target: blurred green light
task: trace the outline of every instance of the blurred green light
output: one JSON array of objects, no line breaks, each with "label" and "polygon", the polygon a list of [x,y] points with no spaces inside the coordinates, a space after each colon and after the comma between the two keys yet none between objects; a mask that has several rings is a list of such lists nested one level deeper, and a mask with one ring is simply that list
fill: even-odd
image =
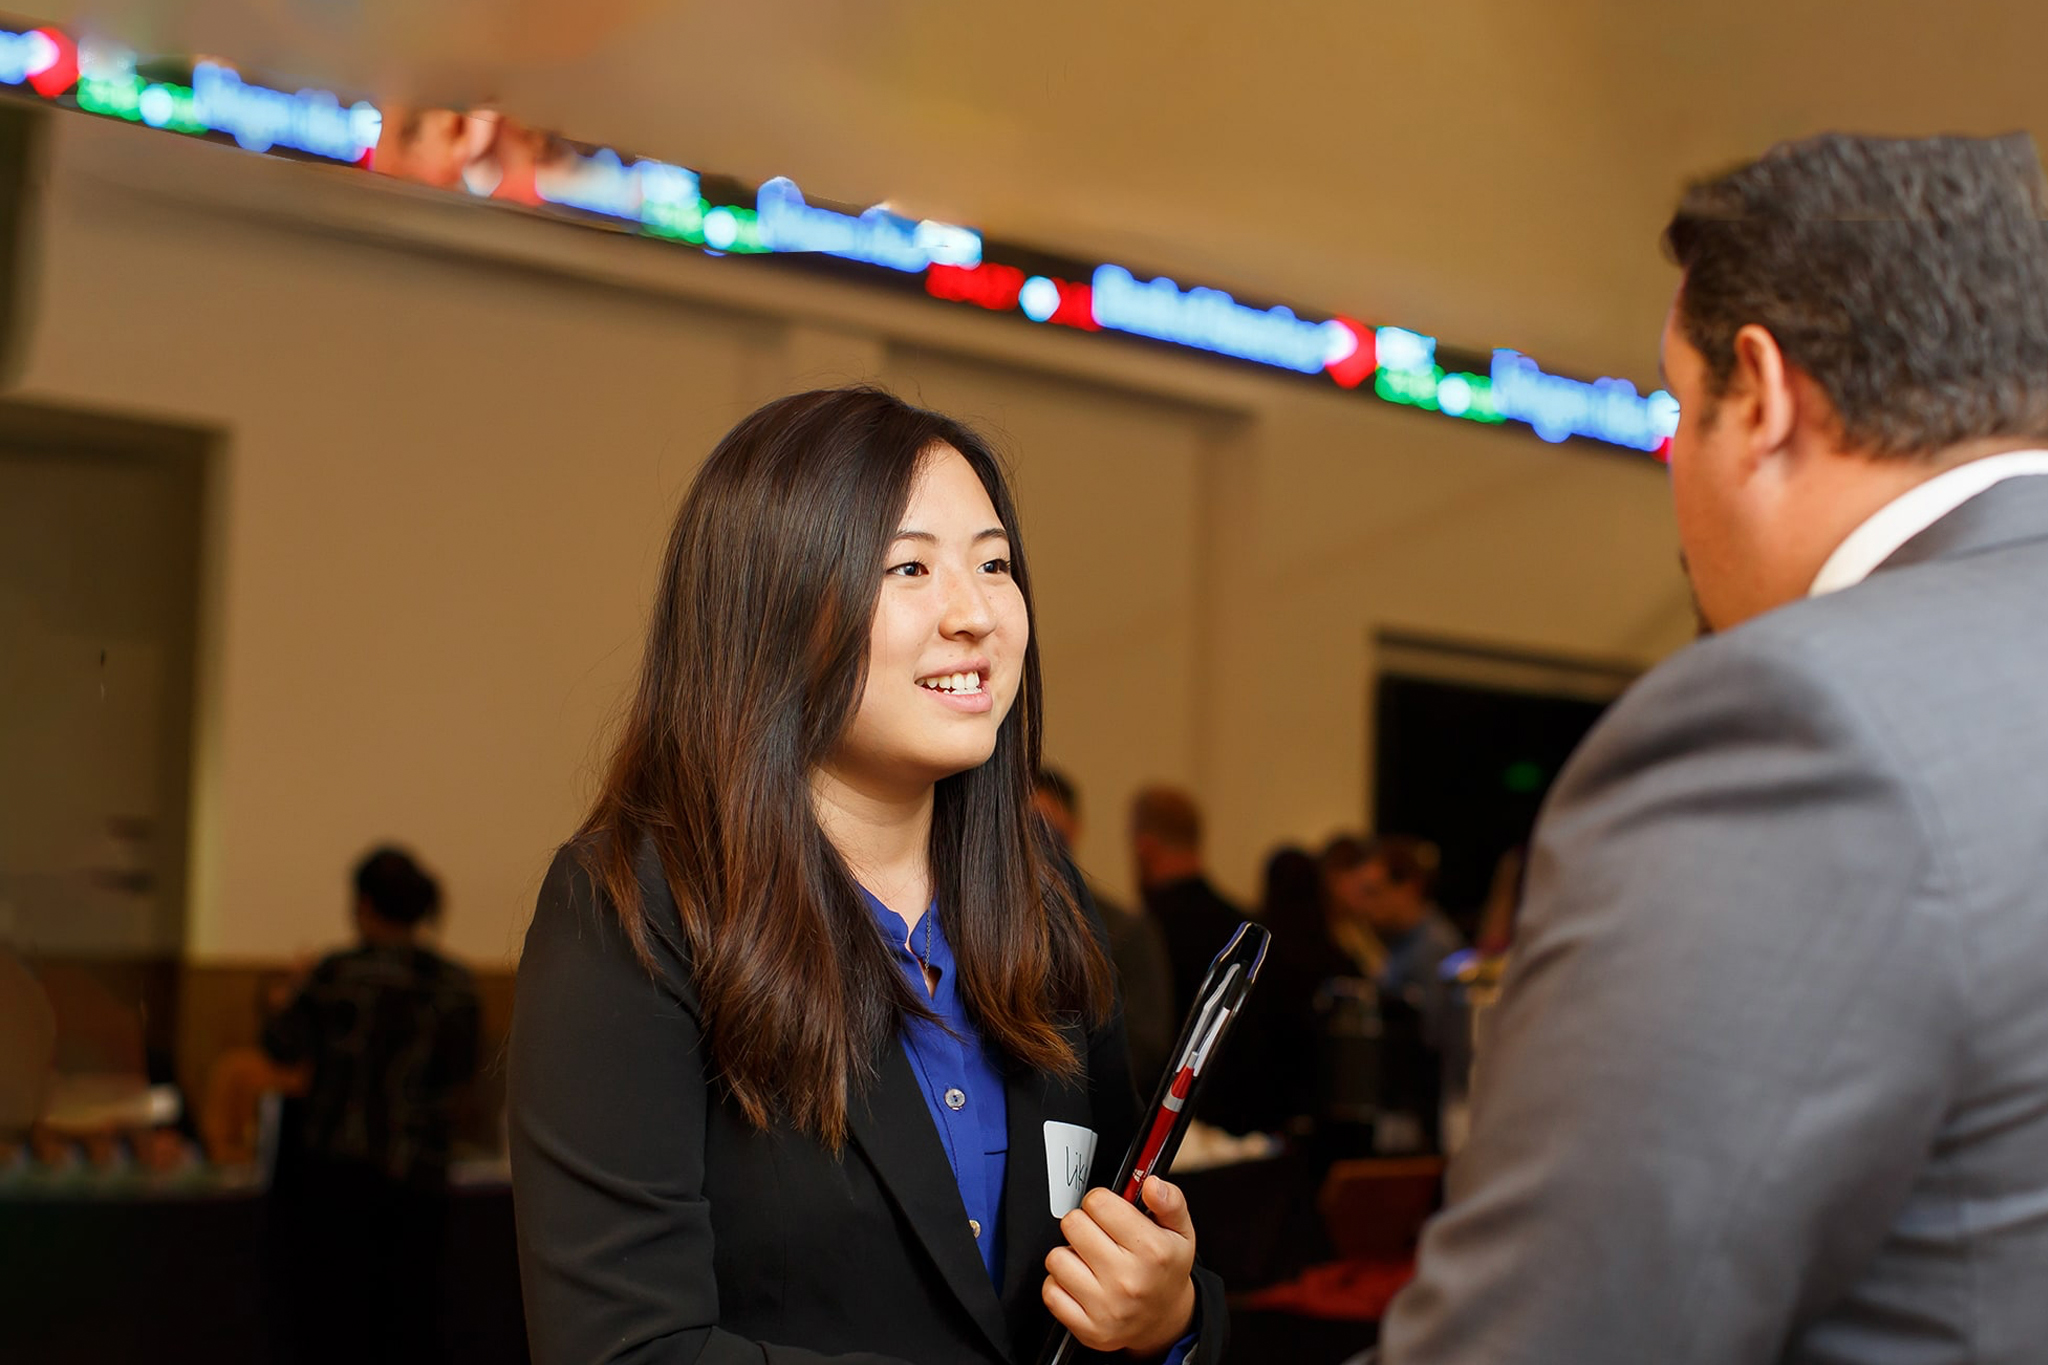
[{"label": "blurred green light", "polygon": [[1542,788],[1546,774],[1542,766],[1532,761],[1523,760],[1512,764],[1506,770],[1503,777],[1504,786],[1510,791],[1519,794],[1531,794]]}]

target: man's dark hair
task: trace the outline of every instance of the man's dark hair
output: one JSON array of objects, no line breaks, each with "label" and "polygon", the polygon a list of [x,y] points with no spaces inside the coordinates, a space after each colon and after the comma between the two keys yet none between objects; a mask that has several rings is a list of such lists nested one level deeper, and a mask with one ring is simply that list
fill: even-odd
[{"label": "man's dark hair", "polygon": [[1440,863],[1440,852],[1435,844],[1417,837],[1403,834],[1375,835],[1363,844],[1361,862],[1378,862],[1384,867],[1388,880],[1397,885],[1415,885],[1425,898],[1434,891]]},{"label": "man's dark hair", "polygon": [[1846,443],[1875,457],[1925,457],[1970,439],[2048,435],[2048,241],[2042,221],[2047,193],[2032,137],[1895,139],[1828,134],[1775,146],[1760,159],[1688,187],[1664,235],[1667,252],[1686,274],[1677,308],[1680,329],[1705,358],[1712,397],[1724,394],[1734,368],[1734,336],[1746,324],[1770,331],[1788,362],[1812,378],[1831,400]]},{"label": "man's dark hair", "polygon": [[1367,861],[1370,846],[1365,838],[1351,834],[1339,834],[1331,838],[1325,845],[1318,856],[1321,871],[1327,876],[1352,870]]},{"label": "man's dark hair", "polygon": [[356,867],[353,879],[357,895],[379,918],[396,925],[415,925],[433,915],[440,907],[441,894],[438,883],[403,850],[387,846],[373,850]]},{"label": "man's dark hair", "polygon": [[1078,793],[1073,783],[1061,770],[1050,767],[1040,767],[1035,774],[1034,787],[1036,792],[1050,794],[1071,814],[1078,817],[1080,810]]},{"label": "man's dark hair", "polygon": [[1176,788],[1155,786],[1143,789],[1134,797],[1131,809],[1131,828],[1133,835],[1149,836],[1170,848],[1199,852],[1202,840],[1202,822],[1200,810],[1192,796]]}]

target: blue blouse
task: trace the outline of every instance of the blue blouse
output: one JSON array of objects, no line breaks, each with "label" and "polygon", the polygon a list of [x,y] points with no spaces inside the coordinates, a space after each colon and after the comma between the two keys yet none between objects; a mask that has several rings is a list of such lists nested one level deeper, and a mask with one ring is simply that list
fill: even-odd
[{"label": "blue blouse", "polygon": [[901,1041],[940,1137],[989,1276],[1000,1285],[1002,1237],[1001,1214],[1007,1159],[1007,1098],[999,1066],[970,1018],[958,987],[956,963],[933,904],[908,938],[917,951],[907,948],[905,920],[862,889],[902,970],[918,998],[927,998],[923,953],[939,979],[928,1000],[942,1024],[914,1018],[905,1021]]}]

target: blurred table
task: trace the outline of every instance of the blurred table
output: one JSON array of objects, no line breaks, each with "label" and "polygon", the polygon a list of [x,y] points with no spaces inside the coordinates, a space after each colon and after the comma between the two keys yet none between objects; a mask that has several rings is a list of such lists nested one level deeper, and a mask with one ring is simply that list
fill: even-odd
[{"label": "blurred table", "polygon": [[[261,1189],[190,1180],[157,1188],[112,1180],[104,1185],[84,1178],[0,1190],[0,1360],[15,1365],[204,1361],[209,1365],[280,1365],[278,1305],[270,1275],[270,1199]],[[445,1331],[451,1365],[523,1365],[527,1358],[508,1183],[472,1178],[453,1187],[444,1269]]]}]

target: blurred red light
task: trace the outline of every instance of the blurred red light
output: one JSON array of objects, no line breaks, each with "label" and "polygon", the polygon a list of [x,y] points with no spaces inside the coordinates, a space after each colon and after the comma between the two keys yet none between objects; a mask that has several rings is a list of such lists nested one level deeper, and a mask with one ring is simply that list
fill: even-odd
[{"label": "blurred red light", "polygon": [[58,29],[45,27],[34,31],[45,37],[54,45],[57,54],[54,60],[40,71],[30,73],[27,80],[43,98],[56,98],[76,83],[79,73],[76,47],[71,38]]},{"label": "blurred red light", "polygon": [[1332,319],[1350,332],[1356,340],[1356,347],[1350,355],[1329,364],[1325,368],[1335,382],[1347,389],[1356,388],[1376,370],[1377,363],[1375,330],[1346,317],[1340,316]]},{"label": "blurred red light", "polygon": [[926,274],[927,294],[943,300],[968,303],[995,311],[1008,311],[1016,308],[1020,291],[1027,277],[1021,269],[998,264],[985,263],[972,267],[962,267],[937,264],[930,266]]}]

